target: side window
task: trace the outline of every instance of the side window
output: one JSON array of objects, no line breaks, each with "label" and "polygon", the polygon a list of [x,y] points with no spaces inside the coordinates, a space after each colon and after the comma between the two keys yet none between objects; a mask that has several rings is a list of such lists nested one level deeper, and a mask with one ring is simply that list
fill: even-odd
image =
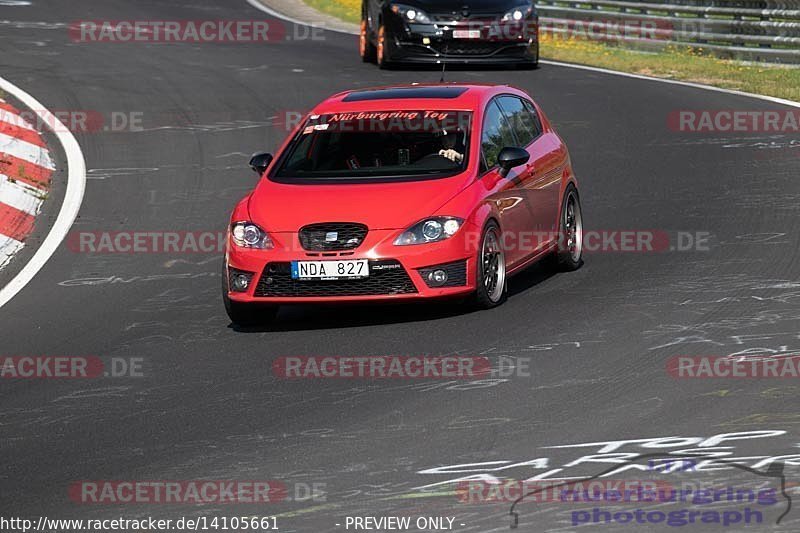
[{"label": "side window", "polygon": [[538,135],[538,129],[535,121],[535,117],[524,104],[522,99],[512,96],[503,96],[499,98],[500,104],[516,136],[521,147],[527,147]]},{"label": "side window", "polygon": [[535,136],[537,137],[543,133],[543,129],[539,115],[532,103],[526,100],[523,100],[526,110],[530,113],[535,130]]},{"label": "side window", "polygon": [[492,168],[497,165],[499,153],[503,148],[516,146],[517,143],[513,135],[512,130],[505,117],[495,101],[492,101],[487,107],[484,118],[484,123],[482,137],[482,150],[488,168]]}]

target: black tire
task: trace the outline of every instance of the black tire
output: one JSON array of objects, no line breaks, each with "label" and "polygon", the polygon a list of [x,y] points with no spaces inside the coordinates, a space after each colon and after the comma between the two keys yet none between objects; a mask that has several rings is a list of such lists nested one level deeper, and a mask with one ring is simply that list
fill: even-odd
[{"label": "black tire", "polygon": [[[499,226],[495,221],[491,220],[485,225],[481,238],[480,244],[476,254],[476,290],[472,298],[472,303],[475,308],[480,309],[489,309],[500,305],[507,299],[507,279],[505,267],[505,256],[500,246],[502,234]],[[500,281],[493,286],[487,286],[486,277],[486,272],[487,262],[484,255],[487,239],[490,234],[494,234],[497,240],[496,243],[500,254],[497,267],[501,268],[500,275]]]},{"label": "black tire", "polygon": [[538,69],[539,63],[539,45],[537,41],[536,56],[532,61],[526,63],[518,64],[517,68],[521,70],[534,70]]},{"label": "black tire", "polygon": [[[578,192],[574,185],[570,184],[565,191],[560,213],[558,246],[557,251],[557,260],[559,271],[575,271],[583,265],[583,232],[582,211]],[[569,205],[574,201],[572,214],[570,214]],[[575,221],[569,221],[572,215]],[[575,239],[574,243],[571,239]]]},{"label": "black tire", "polygon": [[254,326],[267,324],[273,321],[276,317],[278,310],[277,306],[271,305],[244,303],[233,301],[228,296],[229,287],[228,274],[225,263],[223,260],[222,275],[222,297],[226,312],[229,318],[235,325],[244,326]]},{"label": "black tire", "polygon": [[376,62],[377,54],[377,50],[370,37],[369,25],[366,18],[363,18],[361,24],[359,50],[361,58],[364,63],[372,63]]},{"label": "black tire", "polygon": [[387,70],[392,68],[392,63],[389,57],[389,47],[387,43],[388,39],[387,39],[385,26],[382,23],[379,27],[377,37],[378,43],[376,49],[376,60],[377,64],[380,69]]}]

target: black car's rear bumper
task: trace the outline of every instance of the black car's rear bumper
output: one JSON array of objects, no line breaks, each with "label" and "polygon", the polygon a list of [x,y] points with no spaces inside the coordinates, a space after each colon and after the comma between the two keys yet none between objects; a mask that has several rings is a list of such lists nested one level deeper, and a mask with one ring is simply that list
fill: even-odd
[{"label": "black car's rear bumper", "polygon": [[515,63],[528,64],[535,63],[538,59],[538,43],[493,43],[480,41],[467,43],[455,41],[444,41],[427,45],[420,43],[399,41],[395,43],[390,56],[391,61],[396,62],[419,63],[461,63],[466,64]]},{"label": "black car's rear bumper", "polygon": [[[388,59],[393,62],[420,63],[462,63],[466,64],[501,63],[532,64],[538,61],[538,41],[537,20],[533,19],[516,25],[501,25],[494,21],[480,22],[473,21],[429,24],[404,24],[397,21],[388,28],[386,43]],[[453,32],[469,30],[480,32],[480,38],[456,38]]]}]

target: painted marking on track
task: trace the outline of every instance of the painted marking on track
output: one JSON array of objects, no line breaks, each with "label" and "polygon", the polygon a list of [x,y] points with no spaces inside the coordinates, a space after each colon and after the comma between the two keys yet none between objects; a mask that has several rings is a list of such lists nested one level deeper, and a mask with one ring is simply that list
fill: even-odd
[{"label": "painted marking on track", "polygon": [[50,170],[55,170],[55,166],[50,157],[48,150],[42,147],[6,134],[0,132],[0,154],[6,154],[16,158]]},{"label": "painted marking on track", "polygon": [[2,122],[32,131],[36,131],[34,126],[18,114],[15,111],[11,106],[0,101],[0,122]]},{"label": "painted marking on track", "polygon": [[[28,235],[33,231],[35,218],[39,211],[49,183],[49,175],[53,171],[48,149],[39,132],[32,128],[19,111],[4,100],[0,99],[0,106],[4,120],[0,121],[0,171],[7,170],[8,174],[0,173],[0,263],[0,268],[9,263],[11,258],[22,249]],[[46,184],[41,180],[36,180],[31,174],[47,177]]]},{"label": "painted marking on track", "polygon": [[40,211],[43,199],[44,191],[34,189],[15,180],[13,180],[0,173],[0,202],[35,217]]},{"label": "painted marking on track", "polygon": [[[0,290],[0,307],[6,304],[30,282],[55,252],[66,236],[80,209],[85,191],[86,177],[86,168],[84,156],[76,139],[63,123],[32,96],[4,78],[0,77],[0,90],[10,94],[38,116],[42,124],[52,125],[52,130],[66,155],[68,172],[65,196],[55,222],[34,255],[8,284]],[[0,154],[0,159],[7,159],[6,165],[17,163],[25,170],[26,159],[9,154],[8,158]],[[4,254],[19,246],[10,239],[0,236],[0,241],[6,244],[0,248]],[[51,168],[44,169],[37,177],[48,183],[54,166],[48,155],[47,159]],[[2,107],[6,117],[10,111],[7,107]],[[8,176],[10,174],[0,165],[0,169]],[[17,179],[18,175],[11,173],[12,178]],[[20,181],[29,182],[25,178],[20,177]],[[26,170],[33,171],[33,167]]]},{"label": "painted marking on track", "polygon": [[24,243],[10,237],[0,234],[0,268],[7,264],[15,254],[24,247]]}]

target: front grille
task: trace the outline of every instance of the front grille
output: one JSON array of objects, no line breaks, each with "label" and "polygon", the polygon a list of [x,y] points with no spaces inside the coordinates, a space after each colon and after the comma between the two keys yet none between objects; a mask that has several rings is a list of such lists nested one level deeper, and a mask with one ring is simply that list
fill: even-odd
[{"label": "front grille", "polygon": [[488,41],[469,41],[451,40],[453,41],[440,42],[433,46],[434,50],[446,57],[467,56],[490,56],[495,54],[512,55],[516,53],[524,53],[526,47],[515,44],[510,45],[507,43],[495,43]]},{"label": "front grille", "polygon": [[462,260],[455,262],[427,267],[418,270],[426,284],[431,285],[428,281],[428,274],[436,270],[444,270],[448,276],[447,282],[434,288],[466,286],[467,282],[467,264],[466,260]]},{"label": "front grille", "polygon": [[465,16],[461,11],[455,11],[457,12],[445,13],[438,13],[429,15],[433,23],[444,23],[446,24],[470,22],[482,22],[486,24],[490,24],[500,20],[502,16],[494,16],[483,13],[478,13],[476,14],[470,13]]},{"label": "front grille", "polygon": [[309,251],[334,251],[355,249],[362,243],[368,232],[367,226],[355,223],[320,223],[302,227],[299,233],[299,239],[302,247]]},{"label": "front grille", "polygon": [[370,276],[364,279],[331,281],[332,280],[295,280],[291,278],[291,264],[287,262],[268,263],[262,274],[254,293],[255,297],[326,297],[349,296],[365,296],[411,294],[417,293],[416,288],[405,270],[397,260],[371,260],[369,264],[370,268]]}]

